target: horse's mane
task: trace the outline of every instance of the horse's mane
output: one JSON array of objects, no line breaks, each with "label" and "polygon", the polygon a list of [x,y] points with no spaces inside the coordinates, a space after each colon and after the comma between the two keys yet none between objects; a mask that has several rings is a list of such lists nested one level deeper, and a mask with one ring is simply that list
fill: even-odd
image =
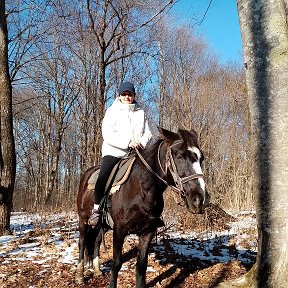
[{"label": "horse's mane", "polygon": [[[139,151],[141,155],[148,164],[153,171],[157,173],[157,168],[156,168],[158,161],[158,149],[160,144],[163,140],[163,139],[159,137],[155,138],[153,137],[147,144],[145,148],[144,149]],[[142,183],[146,183],[144,184],[156,188],[155,180],[152,174],[143,162],[139,158],[139,160],[135,162],[133,170],[137,174],[133,175],[140,178]],[[147,193],[145,189],[140,193]]]},{"label": "horse's mane", "polygon": [[[142,156],[148,161],[151,159],[155,159],[155,155],[158,151],[158,148],[161,142],[164,141],[162,137],[160,135],[155,138],[154,136],[150,141],[149,141],[146,147],[146,148],[141,151]],[[187,131],[189,130],[179,129],[177,134],[176,139],[182,139],[185,143],[186,141],[187,145],[192,147],[194,146],[198,147],[197,138],[198,138],[197,133],[193,130]]]},{"label": "horse's mane", "polygon": [[141,152],[142,155],[146,161],[152,158],[154,158],[155,154],[158,152],[158,148],[160,144],[163,140],[159,135],[157,138],[152,138],[148,143],[146,147]]}]

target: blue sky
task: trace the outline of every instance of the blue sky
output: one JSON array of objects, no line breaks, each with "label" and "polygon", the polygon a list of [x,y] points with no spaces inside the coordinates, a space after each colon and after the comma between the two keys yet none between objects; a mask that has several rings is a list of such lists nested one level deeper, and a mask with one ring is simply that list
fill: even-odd
[{"label": "blue sky", "polygon": [[202,23],[199,25],[196,23],[201,21],[209,5],[210,0],[180,0],[175,5],[171,12],[178,15],[177,20],[180,24],[184,22],[190,24],[195,30],[197,34],[202,34],[213,51],[218,56],[221,63],[225,63],[230,61],[243,62],[242,55],[242,47],[240,30],[238,18],[236,0],[213,0],[209,9]]}]

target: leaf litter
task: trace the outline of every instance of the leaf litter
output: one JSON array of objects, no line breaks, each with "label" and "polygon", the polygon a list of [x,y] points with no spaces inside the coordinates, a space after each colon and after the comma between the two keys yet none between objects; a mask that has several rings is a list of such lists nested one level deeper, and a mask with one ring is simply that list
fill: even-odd
[{"label": "leaf litter", "polygon": [[[246,211],[235,215],[224,213],[215,215],[216,208],[212,207],[205,219],[200,215],[195,215],[195,222],[210,222],[204,227],[210,227],[201,232],[201,229],[188,230],[177,224],[168,225],[159,231],[153,241],[149,252],[147,274],[147,287],[169,287],[210,288],[215,286],[220,282],[236,278],[248,271],[255,262],[257,250],[256,216],[254,211]],[[103,276],[94,277],[92,269],[87,266],[84,284],[76,284],[74,280],[78,256],[78,219],[76,213],[63,213],[45,214],[14,212],[11,218],[11,227],[12,235],[0,236],[0,287],[58,288],[69,287],[108,287],[112,254],[112,230],[105,234],[106,252],[101,246],[101,265]],[[118,287],[135,287],[135,269],[138,238],[135,234],[126,237],[123,249],[123,258],[124,262],[118,278]]]}]

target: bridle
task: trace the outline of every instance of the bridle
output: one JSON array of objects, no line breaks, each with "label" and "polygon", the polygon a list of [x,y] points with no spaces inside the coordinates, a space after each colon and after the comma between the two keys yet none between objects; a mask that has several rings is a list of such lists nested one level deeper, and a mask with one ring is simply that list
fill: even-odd
[{"label": "bridle", "polygon": [[182,141],[181,140],[177,140],[170,146],[168,146],[168,148],[166,152],[166,158],[165,166],[164,170],[160,160],[160,150],[164,142],[163,140],[158,147],[157,156],[158,154],[158,163],[165,177],[167,177],[168,170],[169,170],[171,174],[175,184],[175,186],[170,184],[164,179],[155,172],[143,157],[137,148],[135,148],[135,150],[140,159],[149,171],[164,183],[167,185],[165,186],[170,186],[174,191],[178,193],[182,196],[186,196],[183,188],[183,184],[189,181],[201,178],[204,179],[204,175],[202,174],[194,174],[184,177],[180,177],[173,157],[171,152],[171,148],[176,145],[182,143]]}]

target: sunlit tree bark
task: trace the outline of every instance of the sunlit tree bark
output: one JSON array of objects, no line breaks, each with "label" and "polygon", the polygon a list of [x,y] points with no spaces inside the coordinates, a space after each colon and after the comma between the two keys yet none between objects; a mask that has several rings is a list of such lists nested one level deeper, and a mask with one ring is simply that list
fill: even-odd
[{"label": "sunlit tree bark", "polygon": [[252,117],[252,127],[254,131],[255,155],[255,171],[257,182],[257,210],[259,241],[257,261],[251,271],[240,279],[221,286],[222,287],[273,287],[282,288],[287,287],[288,271],[288,159],[288,139],[287,135],[288,129],[288,42],[287,1],[279,0],[270,1],[254,0],[237,0],[238,10],[243,43],[246,74],[250,106]]},{"label": "sunlit tree bark", "polygon": [[5,1],[0,1],[0,118],[0,159],[1,171],[0,178],[1,176],[0,185],[0,236],[9,232],[13,193],[16,169],[15,148],[13,132],[12,109],[12,90],[8,65],[8,38],[7,25],[5,11]]}]

